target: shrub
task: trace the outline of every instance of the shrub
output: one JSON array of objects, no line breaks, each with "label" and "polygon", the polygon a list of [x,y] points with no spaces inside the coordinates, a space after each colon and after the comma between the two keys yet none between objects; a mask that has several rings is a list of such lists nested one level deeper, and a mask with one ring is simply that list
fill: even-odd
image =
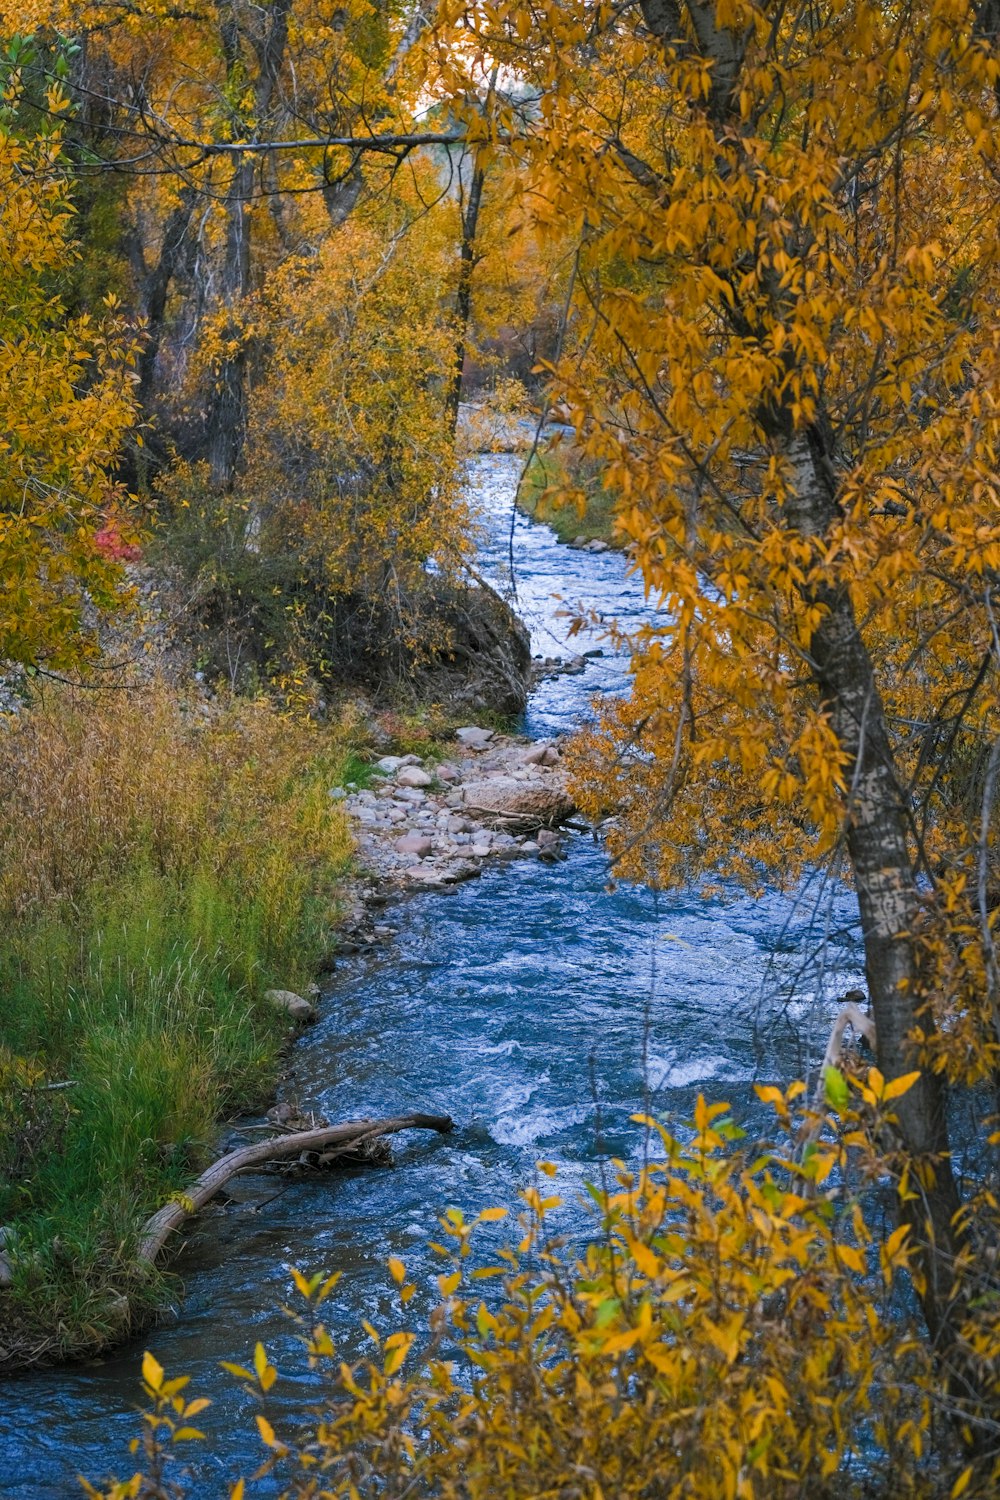
[{"label": "shrub", "polygon": [[[933,1352],[915,1330],[907,1227],[876,1234],[877,1180],[893,1169],[883,1147],[895,1129],[894,1104],[914,1078],[887,1085],[875,1069],[850,1083],[831,1069],[831,1116],[797,1109],[804,1087],[758,1090],[778,1115],[777,1141],[744,1146],[724,1104],[698,1103],[693,1122],[674,1133],[650,1120],[650,1160],[637,1172],[612,1162],[607,1187],[593,1190],[594,1220],[590,1241],[576,1252],[551,1227],[560,1199],[544,1192],[548,1163],[526,1194],[518,1248],[476,1256],[478,1229],[506,1213],[490,1208],[469,1224],[455,1208],[445,1214],[440,1300],[420,1341],[406,1326],[385,1335],[365,1324],[373,1354],[353,1367],[343,1363],[321,1312],[339,1278],[291,1274],[306,1307],[298,1319],[310,1366],[323,1375],[323,1394],[300,1434],[277,1433],[266,1415],[267,1394],[279,1376],[258,1344],[252,1371],[231,1366],[262,1405],[256,1421],[266,1458],[255,1478],[277,1474],[283,1499],[399,1500],[420,1494],[446,1500],[708,1500],[791,1500],[795,1497],[994,1495],[999,1469],[994,1418],[962,1401],[953,1371],[935,1367]],[[164,1494],[142,1476],[169,1484],[203,1402],[187,1403],[184,1377],[170,1382],[148,1354],[142,1370],[149,1404],[143,1468],[101,1500]],[[404,1309],[415,1291],[400,1260],[388,1265]],[[254,1493],[240,1480],[231,1497]]]},{"label": "shrub", "polygon": [[220,1112],[243,1107],[267,1094],[284,1040],[284,1025],[262,997],[267,988],[305,985],[328,948],[351,845],[344,813],[326,796],[348,753],[337,735],[282,719],[264,704],[185,705],[157,689],[141,696],[53,694],[0,737],[0,914],[7,936],[0,958],[0,1166],[0,1220],[15,1230],[14,1291],[3,1303],[15,1326],[2,1340],[16,1358],[99,1344],[158,1294],[132,1264],[142,1220],[167,1196],[184,1186],[209,1143]]}]

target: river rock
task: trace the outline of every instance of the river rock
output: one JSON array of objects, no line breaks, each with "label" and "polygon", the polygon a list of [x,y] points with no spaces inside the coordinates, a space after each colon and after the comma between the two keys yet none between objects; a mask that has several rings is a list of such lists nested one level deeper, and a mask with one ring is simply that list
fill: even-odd
[{"label": "river rock", "polygon": [[400,854],[416,855],[419,859],[431,854],[433,847],[433,839],[423,834],[415,832],[410,832],[395,841],[395,848]]},{"label": "river rock", "polygon": [[606,552],[610,550],[609,544],[605,541],[597,537],[586,543],[584,550],[590,553],[598,554]]},{"label": "river rock", "polygon": [[465,806],[480,817],[483,822],[498,828],[532,830],[542,827],[554,827],[573,815],[576,806],[562,788],[538,781],[524,781],[508,777],[499,777],[489,781],[468,783],[465,788]]},{"label": "river rock", "polygon": [[297,993],[281,989],[271,989],[265,992],[264,998],[276,1009],[284,1011],[296,1022],[307,1023],[316,1020],[315,1008],[309,1000]]},{"label": "river rock", "polygon": [[472,844],[471,852],[473,856],[480,858],[484,858],[490,855],[492,851],[492,845],[487,843],[477,842]]},{"label": "river rock", "polygon": [[10,1261],[4,1256],[0,1254],[0,1290],[9,1288],[13,1283],[13,1270]]},{"label": "river rock", "polygon": [[403,765],[404,761],[403,757],[395,756],[390,756],[381,757],[376,764],[376,769],[387,776],[395,775]]},{"label": "river rock", "polygon": [[495,736],[492,729],[475,726],[466,726],[456,730],[455,736],[459,743],[465,747],[475,750],[485,749],[490,740]]},{"label": "river rock", "polygon": [[403,872],[406,880],[415,885],[430,888],[441,888],[447,883],[444,872],[439,867],[424,865],[410,866]]},{"label": "river rock", "polygon": [[557,747],[544,741],[531,746],[521,755],[521,763],[528,766],[532,765],[553,766],[559,764],[561,759],[561,754]]},{"label": "river rock", "polygon": [[410,764],[402,767],[399,771],[396,779],[399,786],[406,788],[419,789],[430,787],[433,783],[433,777],[419,765]]}]

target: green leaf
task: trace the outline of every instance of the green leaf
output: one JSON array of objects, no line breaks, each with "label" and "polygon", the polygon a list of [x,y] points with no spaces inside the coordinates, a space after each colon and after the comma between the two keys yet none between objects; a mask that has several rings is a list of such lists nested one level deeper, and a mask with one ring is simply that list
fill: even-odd
[{"label": "green leaf", "polygon": [[842,1112],[847,1106],[849,1099],[849,1090],[846,1080],[841,1072],[835,1067],[828,1067],[824,1073],[824,1089],[827,1102],[836,1112]]}]

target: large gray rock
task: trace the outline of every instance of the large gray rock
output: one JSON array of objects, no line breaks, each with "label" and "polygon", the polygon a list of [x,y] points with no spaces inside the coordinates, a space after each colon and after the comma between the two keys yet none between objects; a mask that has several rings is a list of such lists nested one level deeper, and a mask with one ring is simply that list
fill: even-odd
[{"label": "large gray rock", "polygon": [[421,859],[431,853],[434,847],[433,838],[416,832],[410,832],[395,841],[395,848],[400,854],[414,855]]},{"label": "large gray rock", "polygon": [[418,789],[430,787],[433,783],[433,779],[431,775],[418,765],[410,765],[403,766],[399,771],[396,778],[398,786]]},{"label": "large gray rock", "polygon": [[281,989],[272,989],[265,992],[264,998],[276,1009],[285,1012],[297,1023],[308,1023],[316,1020],[316,1009],[310,1001],[297,993]]},{"label": "large gray rock", "polygon": [[518,829],[529,831],[544,827],[556,827],[574,814],[576,806],[563,788],[540,781],[520,780],[509,777],[500,777],[487,781],[467,783],[464,789],[466,807],[488,825],[512,831]]},{"label": "large gray rock", "polygon": [[494,731],[489,728],[472,725],[459,728],[455,732],[455,738],[463,747],[475,749],[485,748],[489,741],[494,738]]}]

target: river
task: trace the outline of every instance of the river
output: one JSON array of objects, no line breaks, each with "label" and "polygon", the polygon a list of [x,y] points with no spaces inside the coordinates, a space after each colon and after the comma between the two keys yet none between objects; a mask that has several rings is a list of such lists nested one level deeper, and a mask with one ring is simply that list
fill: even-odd
[{"label": "river", "polygon": [[[586,1233],[581,1185],[596,1176],[602,1153],[629,1158],[641,1149],[641,1132],[629,1121],[648,1091],[657,1112],[689,1113],[698,1091],[729,1100],[740,1117],[754,1111],[753,1080],[797,1077],[821,1053],[837,996],[864,980],[853,896],[819,881],[794,893],[712,899],[610,884],[606,855],[588,835],[575,835],[565,864],[504,864],[449,892],[407,896],[385,917],[400,933],[378,958],[342,967],[323,1000],[321,1021],[296,1045],[284,1093],[334,1119],[420,1110],[452,1114],[460,1128],[449,1138],[413,1134],[393,1142],[394,1168],[336,1172],[314,1180],[245,1179],[233,1192],[242,1200],[204,1215],[179,1263],[185,1295],[172,1316],[142,1340],[100,1360],[8,1380],[0,1409],[0,1495],[5,1500],[61,1500],[81,1493],[74,1477],[132,1473],[127,1441],[138,1431],[139,1361],[147,1346],[170,1373],[191,1375],[191,1392],[214,1400],[200,1422],[213,1440],[199,1453],[191,1444],[192,1498],[222,1500],[226,1481],[251,1471],[262,1456],[245,1397],[218,1361],[248,1361],[259,1338],[282,1373],[269,1413],[277,1425],[307,1404],[313,1389],[281,1306],[291,1294],[288,1268],[344,1270],[327,1319],[348,1358],[364,1351],[363,1318],[386,1330],[400,1321],[385,1258],[399,1255],[422,1291],[407,1312],[406,1326],[417,1327],[437,1267],[426,1245],[444,1208],[514,1205],[541,1157],[555,1163],[570,1233]],[[583,605],[634,627],[647,611],[642,589],[618,553],[593,554],[562,547],[549,528],[515,517],[513,537],[517,607],[531,629],[536,653],[574,655],[582,643],[567,644],[567,606]],[[580,675],[545,679],[532,696],[525,727],[533,735],[547,736],[579,724],[596,697],[625,689],[628,659],[605,648]],[[508,546],[518,459],[501,454],[475,459],[468,483],[483,520],[482,567],[509,588]]]}]

